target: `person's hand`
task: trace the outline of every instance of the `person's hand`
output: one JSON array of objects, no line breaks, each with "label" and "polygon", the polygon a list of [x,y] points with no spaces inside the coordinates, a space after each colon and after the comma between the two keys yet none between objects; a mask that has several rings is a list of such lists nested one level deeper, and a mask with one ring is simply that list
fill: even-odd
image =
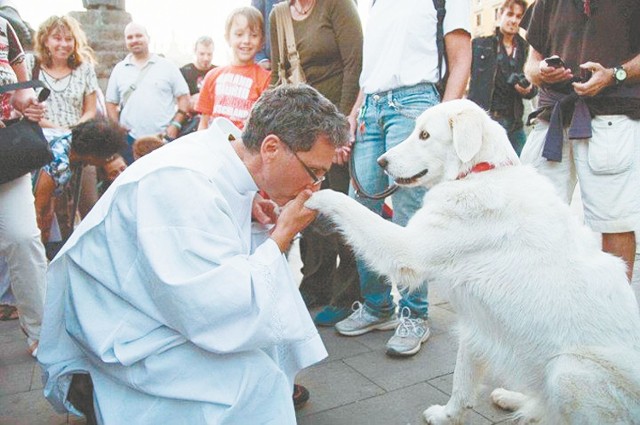
[{"label": "person's hand", "polygon": [[333,163],[339,165],[343,165],[348,163],[350,154],[351,153],[351,149],[350,145],[349,145],[338,148],[336,148],[335,151],[333,159]]},{"label": "person's hand", "polygon": [[525,88],[519,85],[520,84],[516,84],[515,83],[514,88],[521,96],[525,96],[529,94],[533,89],[533,84],[531,84],[527,87]]},{"label": "person's hand", "polygon": [[542,82],[548,84],[553,84],[571,80],[570,79],[574,77],[573,76],[571,69],[563,67],[555,67],[549,66],[544,59],[539,62],[539,76]]},{"label": "person's hand", "polygon": [[347,118],[349,125],[349,143],[352,144],[355,142],[355,137],[357,129],[357,117],[353,115],[349,114]]},{"label": "person's hand", "polygon": [[277,220],[276,224],[271,233],[271,237],[278,245],[282,253],[286,252],[296,234],[308,226],[315,218],[318,213],[305,207],[304,203],[310,198],[313,193],[311,189],[305,189],[298,194],[294,199],[290,201],[283,207]]},{"label": "person's hand", "polygon": [[585,96],[589,97],[594,96],[601,92],[605,88],[615,84],[612,72],[612,70],[606,68],[600,64],[595,62],[587,62],[580,65],[581,69],[591,72],[591,76],[587,81],[581,82],[574,82],[573,87],[576,93],[581,96]]},{"label": "person's hand", "polygon": [[277,205],[273,201],[263,198],[259,193],[253,198],[252,209],[252,219],[257,222],[264,225],[275,224],[277,219],[276,208],[277,210]]},{"label": "person's hand", "polygon": [[271,61],[268,59],[264,59],[258,62],[259,67],[260,65],[263,69],[271,71]]},{"label": "person's hand", "polygon": [[179,131],[179,129],[173,125],[169,125],[166,129],[165,134],[169,140],[173,140],[178,137]]},{"label": "person's hand", "polygon": [[22,110],[23,115],[28,119],[35,122],[39,122],[44,118],[46,110],[44,103],[39,103],[36,99],[32,99],[28,104],[25,109]]}]

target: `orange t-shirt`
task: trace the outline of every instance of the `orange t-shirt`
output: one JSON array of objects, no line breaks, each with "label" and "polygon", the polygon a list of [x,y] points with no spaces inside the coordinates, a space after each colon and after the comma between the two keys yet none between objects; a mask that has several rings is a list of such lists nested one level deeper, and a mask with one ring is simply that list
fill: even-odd
[{"label": "orange t-shirt", "polygon": [[226,66],[213,69],[206,74],[197,105],[196,110],[202,114],[206,114],[212,117],[222,116],[231,120],[238,128],[242,129],[252,107],[262,93],[268,87],[270,80],[270,72],[255,64],[242,66]]}]

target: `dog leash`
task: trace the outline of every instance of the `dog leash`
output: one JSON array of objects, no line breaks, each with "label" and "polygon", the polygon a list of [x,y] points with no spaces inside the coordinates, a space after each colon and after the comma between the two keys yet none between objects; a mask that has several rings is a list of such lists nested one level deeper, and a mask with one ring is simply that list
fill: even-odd
[{"label": "dog leash", "polygon": [[397,184],[392,184],[380,193],[371,194],[365,191],[357,178],[354,155],[357,141],[353,143],[352,148],[349,159],[349,172],[354,189],[356,194],[362,197],[375,200],[379,200],[384,199],[394,193],[398,188]]}]

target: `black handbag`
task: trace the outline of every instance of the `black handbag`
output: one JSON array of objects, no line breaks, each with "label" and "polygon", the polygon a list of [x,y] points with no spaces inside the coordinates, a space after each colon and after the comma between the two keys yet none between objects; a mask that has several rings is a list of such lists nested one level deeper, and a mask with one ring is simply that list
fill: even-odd
[{"label": "black handbag", "polygon": [[[40,126],[35,122],[23,118],[21,119],[4,121],[6,128],[0,128],[0,184],[8,182],[43,166],[53,160],[53,154]],[[41,81],[34,80],[27,82],[7,85],[0,87],[0,94],[19,89],[43,87],[37,99],[41,102],[47,99],[50,92]]]}]

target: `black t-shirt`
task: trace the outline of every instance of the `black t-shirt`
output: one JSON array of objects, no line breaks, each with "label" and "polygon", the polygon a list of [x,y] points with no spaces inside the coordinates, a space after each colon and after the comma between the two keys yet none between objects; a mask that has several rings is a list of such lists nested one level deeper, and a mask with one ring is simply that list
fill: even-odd
[{"label": "black t-shirt", "polygon": [[211,67],[205,70],[199,70],[192,62],[179,69],[185,79],[189,87],[190,95],[192,95],[200,92],[204,79],[208,71],[209,71],[217,66],[211,64]]},{"label": "black t-shirt", "polygon": [[513,115],[513,106],[514,98],[519,96],[512,85],[508,84],[508,78],[514,73],[516,73],[516,59],[515,55],[519,46],[515,45],[516,41],[514,38],[514,44],[515,48],[513,54],[509,55],[500,41],[498,52],[496,58],[497,66],[491,107],[491,111],[499,112],[508,116]]}]

